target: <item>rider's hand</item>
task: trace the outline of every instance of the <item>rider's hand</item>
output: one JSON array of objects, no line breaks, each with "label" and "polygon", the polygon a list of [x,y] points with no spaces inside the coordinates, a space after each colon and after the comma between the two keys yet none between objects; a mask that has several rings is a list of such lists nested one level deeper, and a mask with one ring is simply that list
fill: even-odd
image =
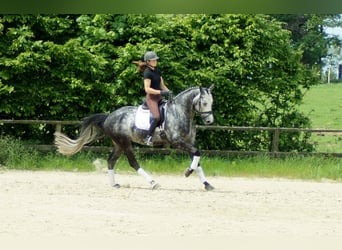
[{"label": "rider's hand", "polygon": [[161,95],[167,97],[165,96],[169,96],[172,95],[172,91],[161,90]]}]

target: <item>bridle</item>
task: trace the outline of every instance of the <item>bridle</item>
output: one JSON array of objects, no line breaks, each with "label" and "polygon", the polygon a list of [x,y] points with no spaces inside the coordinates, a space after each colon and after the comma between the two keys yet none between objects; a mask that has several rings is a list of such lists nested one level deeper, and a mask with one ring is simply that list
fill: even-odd
[{"label": "bridle", "polygon": [[[212,110],[210,111],[202,111],[202,97],[201,99],[202,94],[200,94],[200,97],[199,97],[197,102],[195,103],[193,103],[194,110],[196,114],[200,114],[202,118],[202,119],[206,119],[208,117],[213,114]],[[199,108],[197,111],[196,106],[199,106]]]}]

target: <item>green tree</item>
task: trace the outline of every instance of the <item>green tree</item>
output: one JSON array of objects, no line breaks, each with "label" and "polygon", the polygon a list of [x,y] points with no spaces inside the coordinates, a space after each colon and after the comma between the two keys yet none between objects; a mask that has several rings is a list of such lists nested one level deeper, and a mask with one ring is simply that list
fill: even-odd
[{"label": "green tree", "polygon": [[[151,49],[157,52],[161,59],[159,64],[167,84],[176,93],[190,86],[208,86],[215,83],[215,104],[214,111],[217,124],[223,125],[264,126],[281,126],[306,127],[309,123],[296,109],[302,98],[302,89],[309,87],[312,82],[312,72],[307,70],[301,62],[303,56],[302,51],[292,46],[289,31],[282,29],[282,23],[266,15],[104,15],[6,15],[1,17],[0,60],[1,99],[0,112],[3,118],[28,119],[79,119],[91,113],[108,112],[121,106],[139,104],[144,96],[142,78],[132,61],[140,59],[146,51]],[[272,138],[269,134],[233,133],[199,133],[200,148],[266,150]],[[298,135],[282,139],[282,149],[289,150],[305,146],[305,140]],[[46,130],[51,140],[51,130]]]},{"label": "green tree", "polygon": [[[88,114],[109,109],[110,97],[113,92],[111,83],[108,79],[108,74],[104,74],[107,62],[102,56],[91,52],[88,48],[81,45],[79,28],[76,21],[77,15],[3,15],[0,19],[1,26],[0,47],[0,81],[6,88],[1,93],[0,113],[2,118],[13,119],[59,119],[63,120],[74,119],[79,119]],[[22,126],[16,126],[12,132],[23,138],[30,138],[35,137],[38,130],[34,125],[32,129]],[[51,139],[52,129],[39,128],[49,134]]]},{"label": "green tree", "polygon": [[[207,76],[207,81],[216,83],[215,102],[217,122],[222,125],[263,126],[279,127],[284,126],[299,127],[308,125],[308,121],[301,118],[296,109],[303,97],[302,89],[309,87],[313,80],[310,73],[301,63],[302,54],[300,50],[293,49],[290,40],[290,33],[282,29],[281,23],[265,15],[223,15],[213,16],[204,15],[191,18],[192,30],[192,38],[196,46],[196,66],[193,70],[194,74]],[[218,148],[259,149],[265,149],[270,143],[271,138],[257,136],[250,133],[245,134],[240,132],[225,136],[217,134],[207,141],[214,141]],[[287,141],[286,145],[281,149],[291,150],[289,145],[294,142]],[[294,116],[299,119],[287,119]],[[297,136],[292,140],[300,140]],[[242,139],[243,143],[239,143]]]},{"label": "green tree", "polygon": [[328,46],[331,42],[335,42],[336,39],[328,36],[325,31],[325,27],[333,27],[341,25],[341,16],[338,14],[280,14],[276,15],[271,15],[283,23],[283,27],[291,32],[291,42],[296,48],[300,48],[303,52],[302,62],[312,67],[316,65],[322,68],[322,58],[326,57],[327,53]]}]

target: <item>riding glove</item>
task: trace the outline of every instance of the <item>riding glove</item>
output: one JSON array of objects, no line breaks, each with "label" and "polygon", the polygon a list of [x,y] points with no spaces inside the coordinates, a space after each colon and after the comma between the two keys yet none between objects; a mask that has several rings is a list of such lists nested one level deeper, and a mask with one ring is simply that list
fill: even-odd
[{"label": "riding glove", "polygon": [[161,90],[161,95],[166,97],[167,96],[172,95],[172,91]]}]

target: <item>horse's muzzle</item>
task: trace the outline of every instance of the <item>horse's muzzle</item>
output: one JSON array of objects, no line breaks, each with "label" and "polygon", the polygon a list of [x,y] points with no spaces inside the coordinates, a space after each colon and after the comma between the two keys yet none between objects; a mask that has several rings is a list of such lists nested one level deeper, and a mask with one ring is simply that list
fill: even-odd
[{"label": "horse's muzzle", "polygon": [[214,121],[214,116],[211,114],[207,115],[202,116],[202,119],[205,125],[206,124],[208,125],[213,123]]}]

